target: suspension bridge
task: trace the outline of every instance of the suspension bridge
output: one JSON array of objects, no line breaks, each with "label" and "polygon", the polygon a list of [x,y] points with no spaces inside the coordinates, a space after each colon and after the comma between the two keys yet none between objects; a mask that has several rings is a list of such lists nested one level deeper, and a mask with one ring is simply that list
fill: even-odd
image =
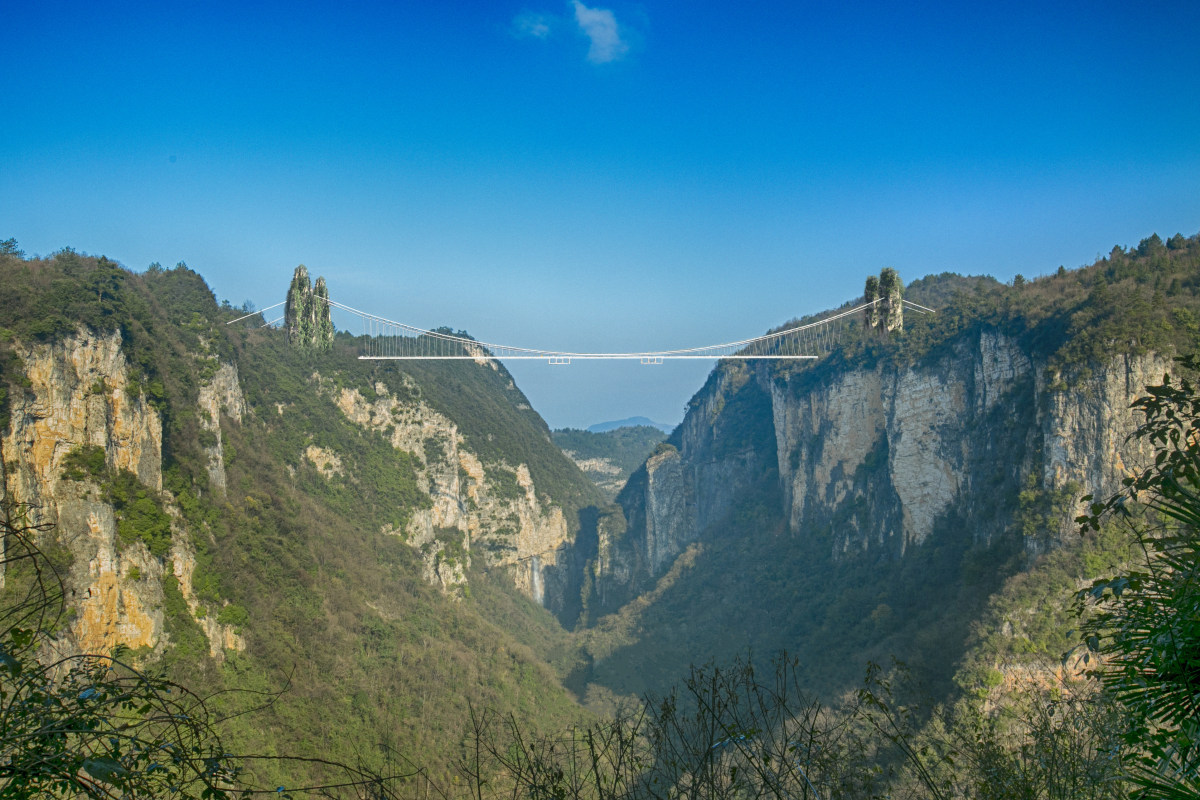
[{"label": "suspension bridge", "polygon": [[[477,340],[445,329],[425,329],[385,318],[326,298],[329,306],[354,318],[361,328],[362,351],[359,360],[542,360],[552,365],[567,365],[575,361],[600,360],[636,360],[643,364],[660,364],[670,360],[792,360],[817,359],[833,350],[845,332],[856,322],[860,324],[869,309],[878,309],[882,301],[878,299],[853,307],[826,313],[813,321],[794,325],[753,338],[690,348],[633,352],[584,352],[520,347]],[[903,308],[922,314],[934,313],[932,309],[902,299]],[[283,302],[230,321],[228,325],[282,306]],[[264,323],[263,327],[279,324],[284,318],[280,317]]]}]

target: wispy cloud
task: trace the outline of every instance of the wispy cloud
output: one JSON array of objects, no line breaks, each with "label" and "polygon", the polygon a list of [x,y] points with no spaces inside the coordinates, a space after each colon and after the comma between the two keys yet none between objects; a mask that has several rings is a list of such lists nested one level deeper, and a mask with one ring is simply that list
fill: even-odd
[{"label": "wispy cloud", "polygon": [[513,18],[511,32],[516,38],[531,38],[541,40],[556,38],[561,31],[573,28],[590,42],[587,60],[595,64],[603,64],[619,60],[630,51],[626,32],[618,23],[612,9],[590,8],[578,0],[570,0],[570,6],[573,10],[573,16],[537,13],[532,11],[523,11]]},{"label": "wispy cloud", "polygon": [[606,63],[620,59],[628,52],[628,45],[622,39],[615,16],[610,9],[589,8],[578,0],[573,0],[575,20],[581,32],[591,40],[587,59],[594,63]]},{"label": "wispy cloud", "polygon": [[547,39],[552,33],[556,20],[546,15],[529,12],[522,12],[513,20],[513,32],[519,37],[530,37],[540,39]]}]

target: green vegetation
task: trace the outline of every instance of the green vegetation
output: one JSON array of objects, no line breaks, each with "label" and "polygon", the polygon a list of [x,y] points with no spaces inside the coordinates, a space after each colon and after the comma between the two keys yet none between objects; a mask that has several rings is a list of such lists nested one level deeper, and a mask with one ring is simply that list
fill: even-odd
[{"label": "green vegetation", "polygon": [[[880,477],[887,464],[887,451],[871,454],[859,468],[834,520],[801,521],[783,548],[775,538],[785,527],[778,495],[770,402],[763,397],[764,382],[798,397],[849,370],[918,365],[931,369],[983,330],[1001,331],[1049,366],[1048,385],[1062,389],[1087,377],[1089,368],[1123,354],[1195,348],[1199,332],[1187,321],[1200,318],[1200,237],[1176,237],[1159,247],[1154,236],[1128,251],[1120,248],[1091,266],[1005,286],[993,280],[945,274],[913,281],[903,296],[938,310],[936,315],[911,314],[886,339],[855,324],[830,356],[815,363],[766,366],[746,381],[744,365],[720,364],[693,400],[690,408],[715,407],[712,442],[701,458],[729,459],[746,450],[761,455],[759,483],[744,490],[735,511],[700,533],[704,546],[686,581],[677,583],[650,608],[638,610],[637,635],[592,669],[592,679],[622,694],[664,687],[700,652],[728,660],[747,645],[759,653],[791,648],[809,669],[813,688],[831,698],[856,683],[860,664],[899,655],[941,693],[954,692],[952,662],[973,647],[1001,656],[1059,656],[1074,622],[1063,592],[1127,557],[1129,546],[1112,532],[1078,542],[1066,527],[1080,488],[1070,485],[1052,489],[1043,485],[1042,454],[1021,441],[983,433],[1034,427],[1037,413],[1032,379],[1021,385],[964,442],[964,451],[987,461],[971,471],[992,476],[989,486],[975,488],[938,523],[927,542],[899,557],[898,500]],[[979,626],[1008,624],[1017,619],[1015,637],[985,636]],[[847,529],[872,542],[870,549],[845,551]],[[960,680],[973,691],[990,666]],[[622,502],[634,517],[637,487]],[[796,469],[802,452],[784,454]],[[723,403],[710,402],[721,386]]]},{"label": "green vegetation", "polygon": [[122,470],[111,477],[106,487],[107,495],[117,514],[117,530],[119,538],[127,543],[139,540],[144,542],[154,556],[163,558],[171,551],[171,520],[164,510],[161,499],[151,490],[140,483],[132,473]]},{"label": "green vegetation", "polygon": [[171,524],[160,497],[152,490],[140,483],[136,476],[126,470],[113,471],[106,468],[104,448],[96,446],[82,446],[74,449],[64,458],[63,478],[76,481],[91,479],[101,487],[104,499],[112,505],[116,514],[118,536],[126,545],[141,540],[154,556],[161,558],[169,553],[171,546]]},{"label": "green vegetation", "polygon": [[565,800],[617,800],[621,798],[846,798],[883,796],[889,772],[878,767],[876,745],[864,735],[856,702],[832,710],[805,691],[805,676],[798,662],[782,654],[762,669],[747,660],[693,667],[684,679],[669,691],[620,708],[611,719],[561,732],[537,732],[517,719],[483,711],[475,714],[458,769],[472,798],[561,798]]},{"label": "green vegetation", "polygon": [[596,469],[585,469],[586,474],[606,495],[610,500],[614,498],[634,471],[654,452],[654,448],[666,438],[666,434],[656,428],[648,426],[632,426],[618,428],[600,433],[568,428],[554,431],[552,437],[555,444],[563,451],[571,454],[575,462],[598,459],[604,463]]},{"label": "green vegetation", "polygon": [[[818,381],[836,371],[882,363],[904,366],[947,355],[960,334],[987,329],[1003,332],[1050,366],[1050,377],[1064,388],[1087,377],[1090,365],[1105,363],[1117,353],[1143,354],[1150,351],[1168,354],[1188,352],[1194,347],[1200,328],[1200,235],[1188,237],[1176,234],[1165,243],[1154,234],[1132,248],[1114,247],[1109,255],[1081,268],[1020,281],[1009,287],[991,278],[943,273],[912,281],[903,290],[905,298],[938,311],[935,315],[909,314],[904,318],[904,329],[884,338],[870,334],[862,322],[843,335],[835,353],[815,364],[784,364],[776,371],[780,376],[804,375],[805,380]],[[796,324],[815,321],[816,317],[804,317],[773,329],[778,331]],[[793,380],[793,388],[800,389],[806,382]]]},{"label": "green vegetation", "polygon": [[103,447],[88,445],[75,448],[63,459],[63,478],[75,481],[81,481],[88,478],[95,479],[102,479],[106,473],[106,453]]},{"label": "green vegetation", "polygon": [[[333,404],[343,388],[377,399],[377,386],[402,402],[421,402],[452,421],[502,497],[523,491],[508,465],[527,464],[541,499],[562,506],[571,527],[630,536],[615,509],[553,441],[587,440],[631,463],[684,446],[680,434],[668,442],[557,432],[553,436],[500,365],[413,363],[404,366],[357,362],[352,336],[337,334],[326,348],[300,352],[278,331],[222,324],[241,313],[218,302],[188,267],[134,274],[105,259],[66,251],[32,260],[0,242],[0,301],[11,311],[0,331],[0,412],[32,390],[22,365],[30,348],[87,330],[118,333],[129,366],[129,397],[163,416],[163,494],[141,484],[133,474],[112,469],[102,448],[82,446],[65,457],[62,475],[114,507],[123,543],[142,542],[161,561],[177,538],[196,551],[194,615],[173,575],[162,581],[169,648],[157,655],[79,662],[89,686],[120,679],[146,690],[186,684],[226,719],[215,752],[318,753],[376,774],[394,771],[399,753],[424,769],[402,786],[418,795],[434,784],[450,795],[613,796],[621,782],[654,779],[686,793],[850,797],[910,789],[913,797],[1121,797],[1129,773],[1150,798],[1170,796],[1163,775],[1195,769],[1194,521],[1182,499],[1198,490],[1186,460],[1163,456],[1174,485],[1161,469],[1126,498],[1136,536],[1106,505],[1098,530],[1077,539],[1060,537],[1074,487],[1052,491],[1041,483],[1042,455],[1021,442],[968,438],[964,450],[993,466],[990,481],[939,521],[928,539],[900,555],[904,542],[889,526],[900,502],[879,478],[890,457],[885,442],[846,477],[851,497],[822,523],[791,536],[779,510],[784,507],[774,432],[771,391],[799,392],[854,365],[931,365],[981,330],[1002,330],[1050,366],[1047,385],[1065,389],[1114,354],[1194,347],[1200,321],[1200,238],[1153,238],[1087,268],[1007,285],[947,274],[913,282],[905,294],[940,313],[912,316],[886,338],[860,324],[831,356],[814,366],[721,365],[692,406],[699,409],[715,386],[724,387],[711,409],[712,439],[704,445],[716,468],[738,464],[738,484],[711,483],[737,497],[649,593],[616,600],[585,574],[578,601],[579,618],[588,628],[565,632],[549,613],[518,594],[505,573],[470,567],[470,595],[452,601],[422,580],[420,556],[390,531],[400,529],[431,500],[418,488],[425,460],[444,458],[440,441],[426,439],[417,455],[395,450],[388,436],[352,423]],[[1057,657],[1076,642],[1072,593],[1098,574],[1117,574],[1088,595],[1098,605],[1086,641],[1105,658],[1097,674],[1100,701],[1056,685],[1003,702],[994,714],[980,713],[1013,683],[1011,667]],[[776,684],[759,662],[689,671],[698,653],[726,664],[745,651],[798,653],[783,673],[803,694],[786,694],[789,719],[808,720],[806,752],[773,750],[784,717],[738,717]],[[225,362],[236,364],[249,409],[240,425],[221,417],[226,489],[209,484],[207,451],[219,435],[201,426],[197,391]],[[219,774],[258,787],[330,783],[340,768],[326,763],[284,763],[271,758],[232,765],[219,760]],[[862,694],[853,690],[867,661],[901,656],[923,676],[935,699],[916,705],[896,677],[873,670]],[[52,762],[94,780],[122,780],[149,767],[97,749],[83,762]],[[997,406],[980,430],[1032,424],[1040,411],[1024,388]],[[615,709],[629,695],[646,694],[634,716],[597,724],[561,687]],[[63,709],[105,717],[130,711],[74,708],[87,686],[47,680],[29,685],[43,699],[66,691]],[[218,660],[198,617],[230,626],[245,640]],[[597,741],[624,756],[584,775],[569,761]],[[443,558],[465,566],[467,542],[455,528],[436,531]],[[344,471],[323,476],[304,455],[310,445],[331,450]],[[24,632],[0,653],[0,681],[10,681]],[[623,502],[632,527],[639,510],[637,470]],[[1187,456],[1194,438],[1146,429]],[[581,726],[551,753],[550,739],[572,722]],[[27,580],[20,566],[7,571],[5,593]],[[68,560],[62,543],[46,542],[51,562]],[[153,579],[132,568],[123,576],[127,586]],[[1123,737],[1129,764],[1114,756],[1114,737]],[[872,536],[871,550],[850,548],[854,536]],[[1156,395],[1182,419],[1177,395]],[[1149,498],[1150,511],[1132,512],[1133,500]]]},{"label": "green vegetation", "polygon": [[[874,709],[873,727],[903,751],[911,784],[928,797],[1005,797],[1178,799],[1200,797],[1200,748],[1197,744],[1200,686],[1200,436],[1200,392],[1191,380],[1167,378],[1134,403],[1145,419],[1133,435],[1155,446],[1152,464],[1124,481],[1124,489],[1090,505],[1089,513],[1080,517],[1082,540],[1042,557],[1031,571],[1010,581],[979,628],[985,638],[960,676],[970,691],[950,710],[929,706],[932,721],[913,717],[912,708],[893,699],[890,683],[876,672],[863,695]],[[1059,639],[1039,641],[1019,618],[1048,617],[1037,626],[1061,632],[1069,619],[1083,625]],[[1047,655],[1071,648],[1061,659],[1030,660],[1029,651],[995,648],[995,641],[1026,642]],[[1005,676],[986,664],[1031,676],[998,693]],[[1200,359],[1190,355],[1177,360],[1185,373],[1196,374]],[[1106,574],[1079,592],[1082,575]],[[997,623],[1016,628],[1006,635]]]},{"label": "green vegetation", "polygon": [[[1103,502],[1095,503],[1081,521],[1091,530],[1100,530],[1103,520],[1115,517],[1141,555],[1113,576],[1098,581],[1081,594],[1091,612],[1082,629],[1087,648],[1102,659],[1091,674],[1128,716],[1126,761],[1139,798],[1200,797],[1200,515],[1200,390],[1187,377],[1173,384],[1168,377],[1161,386],[1148,387],[1150,393],[1135,403],[1146,419],[1135,435],[1152,443],[1157,451],[1153,465],[1125,481],[1126,489]],[[1181,357],[1181,366],[1194,375],[1200,367],[1200,357]]]},{"label": "green vegetation", "polygon": [[868,276],[864,286],[863,302],[873,304],[865,311],[863,323],[864,329],[868,331],[886,333],[903,328],[903,305],[902,301],[903,285],[896,270],[890,267],[885,267],[878,276]]},{"label": "green vegetation", "polygon": [[[1147,419],[1135,435],[1156,445],[1154,464],[1126,481],[1126,489],[1092,505],[1080,540],[1042,555],[1032,570],[1008,582],[978,630],[988,632],[986,642],[1027,641],[1033,649],[975,648],[976,662],[960,673],[960,679],[978,678],[956,702],[944,703],[921,691],[904,665],[886,671],[871,663],[861,688],[825,705],[807,693],[812,676],[800,661],[780,656],[769,671],[748,660],[696,669],[675,688],[621,708],[611,720],[552,737],[536,733],[512,718],[477,715],[463,764],[475,796],[610,798],[635,796],[876,797],[1083,800],[1126,798],[1170,800],[1200,796],[1200,747],[1198,741],[1200,673],[1200,392],[1191,381],[1168,379],[1135,404]],[[1050,627],[1084,616],[1081,632],[1043,640],[1027,636],[1033,629],[997,630],[1024,617],[1040,616],[1048,602],[1065,611],[1065,620],[1050,614]],[[1081,572],[1103,566],[1112,574],[1077,593]],[[1030,659],[1031,651],[1048,655],[1073,649],[1063,661]],[[1196,372],[1200,358],[1180,359],[1185,370]],[[1101,656],[1088,672],[1077,671],[1092,655]],[[1021,499],[1026,508],[1040,506],[1044,497]],[[498,785],[481,779],[494,773],[505,777]]]},{"label": "green vegetation", "polygon": [[47,645],[64,614],[63,587],[49,560],[36,543],[49,529],[30,526],[24,510],[6,503],[0,510],[1,569],[5,570],[5,586],[0,595],[0,798],[65,797],[175,796],[185,798],[226,798],[225,788],[240,772],[217,732],[214,718],[201,697],[171,681],[133,668],[117,653],[45,658]]},{"label": "green vegetation", "polygon": [[[555,647],[566,665],[568,646],[545,632],[557,624],[547,612],[503,588],[507,575],[472,574],[472,595],[457,603],[423,582],[419,554],[384,529],[400,527],[431,500],[418,488],[419,457],[396,450],[381,434],[349,422],[333,402],[342,386],[374,399],[377,382],[401,402],[423,402],[452,421],[484,463],[528,464],[542,501],[562,505],[570,523],[601,495],[551,442],[548,429],[502,369],[472,364],[413,365],[408,370],[357,361],[355,339],[339,333],[327,351],[297,352],[279,331],[223,324],[246,312],[218,304],[199,276],[184,266],[132,274],[111,261],[65,250],[41,260],[0,252],[0,298],[11,305],[0,340],[0,382],[9,401],[30,391],[21,360],[24,349],[84,330],[119,333],[132,380],[129,396],[151,403],[164,418],[163,496],[107,465],[101,448],[80,448],[63,462],[65,477],[95,484],[100,499],[114,504],[121,541],[142,541],[161,559],[168,554],[174,532],[196,552],[191,584],[201,605],[195,616],[211,615],[244,636],[245,651],[227,650],[221,662],[209,657],[210,641],[193,617],[173,576],[162,585],[169,646],[159,659],[142,652],[142,666],[212,698],[213,713],[231,717],[220,733],[224,747],[234,750],[321,754],[333,760],[389,772],[401,752],[435,776],[447,774],[471,704],[509,711],[550,726],[582,717],[546,660]],[[207,452],[216,436],[200,427],[198,391],[224,361],[236,364],[248,409],[240,426],[223,416],[218,422],[225,452],[225,492],[209,483]],[[268,758],[247,764],[239,780],[258,786],[325,784],[336,778],[337,769],[317,763],[284,765]],[[343,474],[323,477],[303,454],[310,445],[330,449],[343,461]],[[239,715],[286,688],[285,695],[252,718]],[[519,643],[498,619],[539,633]],[[445,538],[450,557],[462,558],[465,542]],[[129,571],[125,584],[147,581]],[[173,524],[166,502],[181,512]]]},{"label": "green vegetation", "polygon": [[[459,736],[471,703],[505,709],[545,721],[572,719],[578,712],[534,651],[519,645],[490,616],[498,593],[481,588],[488,578],[473,575],[470,597],[455,603],[424,582],[418,554],[388,530],[403,529],[413,511],[429,506],[429,498],[417,489],[418,458],[394,449],[384,436],[351,423],[332,405],[332,393],[352,386],[372,398],[377,381],[395,396],[408,396],[419,385],[423,402],[436,403],[428,384],[406,382],[401,372],[355,361],[352,340],[340,336],[330,353],[307,353],[301,366],[281,336],[268,331],[250,334],[236,352],[250,414],[241,426],[224,425],[225,448],[238,454],[227,466],[227,493],[218,513],[201,525],[212,534],[211,571],[221,577],[217,620],[241,627],[248,646],[243,654],[228,653],[223,665],[209,677],[216,685],[263,688],[282,685],[294,664],[302,679],[293,678],[286,705],[268,709],[256,725],[233,725],[233,741],[252,742],[264,725],[278,748],[297,752],[316,742],[323,751],[348,762],[362,757],[381,769],[394,751],[438,775],[445,775],[454,752],[445,743]],[[325,477],[302,455],[310,443],[337,452],[345,474]],[[463,563],[462,534],[448,531],[441,536],[444,557]],[[258,776],[265,784],[284,777],[269,770]],[[453,369],[495,372],[472,365],[449,365]]]},{"label": "green vegetation", "polygon": [[640,466],[653,450],[654,446],[666,438],[666,434],[656,428],[648,426],[620,427],[600,434],[571,428],[557,430],[552,433],[553,441],[561,450],[573,452],[578,459],[602,458],[609,461],[622,470],[622,474],[626,477]]},{"label": "green vegetation", "polygon": [[[527,465],[540,497],[561,506],[573,533],[578,530],[578,514],[581,509],[604,502],[604,496],[554,444],[548,427],[516,385],[504,366],[495,362],[484,365],[412,361],[398,366],[377,366],[368,369],[369,380],[383,380],[393,393],[408,391],[400,377],[404,375],[420,388],[421,400],[453,421],[465,439],[466,447],[486,464]],[[488,470],[489,482],[501,471]]]},{"label": "green vegetation", "polygon": [[[288,799],[301,796],[396,798],[421,775],[417,770],[372,772],[360,763],[340,762],[315,754],[308,756],[274,753],[260,742],[246,755],[231,752],[228,745],[229,718],[215,712],[214,697],[199,694],[187,685],[135,666],[140,656],[120,647],[110,654],[60,655],[56,634],[67,613],[61,572],[38,542],[54,532],[49,525],[34,526],[28,522],[28,508],[5,503],[0,506],[0,566],[7,580],[0,592],[0,797],[18,799],[39,797],[88,798],[169,797],[222,800],[246,794],[274,794]],[[331,779],[323,783],[255,784],[254,764],[269,764],[299,778],[319,766]],[[249,702],[248,712],[265,709],[280,699],[278,694],[238,691],[224,696]],[[174,577],[165,582],[167,614],[171,620],[187,613]],[[188,653],[190,664],[204,654]]]}]

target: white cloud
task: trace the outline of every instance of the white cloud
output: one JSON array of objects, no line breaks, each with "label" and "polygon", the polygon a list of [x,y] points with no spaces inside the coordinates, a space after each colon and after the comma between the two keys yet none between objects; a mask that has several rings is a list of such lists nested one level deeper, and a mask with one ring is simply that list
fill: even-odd
[{"label": "white cloud", "polygon": [[[593,63],[600,64],[619,60],[629,52],[629,45],[611,9],[590,8],[578,0],[572,0],[575,28],[591,42],[586,59]],[[511,32],[514,37],[547,40],[557,36],[565,28],[571,25],[570,19],[559,15],[523,11],[513,18]]]},{"label": "white cloud", "polygon": [[528,12],[523,12],[514,19],[513,28],[516,35],[520,37],[530,37],[540,39],[545,39],[551,36],[554,20],[545,15]]},{"label": "white cloud", "polygon": [[594,63],[606,63],[620,59],[628,50],[628,45],[622,40],[616,19],[611,9],[589,8],[577,0],[573,0],[575,20],[581,32],[589,38],[591,43],[588,54],[588,60]]}]

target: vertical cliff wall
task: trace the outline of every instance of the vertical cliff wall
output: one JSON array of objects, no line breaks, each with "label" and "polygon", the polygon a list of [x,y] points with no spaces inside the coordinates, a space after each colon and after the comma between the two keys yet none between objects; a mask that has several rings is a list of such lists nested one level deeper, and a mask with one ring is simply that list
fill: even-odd
[{"label": "vertical cliff wall", "polygon": [[[684,421],[665,446],[636,473],[618,498],[629,526],[614,537],[597,532],[599,557],[593,559],[594,602],[610,611],[653,584],[690,542],[727,535],[805,537],[820,532],[829,538],[833,557],[897,558],[923,543],[950,513],[966,524],[958,535],[984,543],[1011,527],[1015,509],[997,509],[1025,486],[1059,502],[1055,512],[1062,535],[1068,535],[1079,495],[1114,491],[1128,470],[1149,457],[1143,445],[1126,439],[1137,423],[1128,406],[1147,384],[1159,381],[1171,362],[1158,354],[1114,355],[1105,362],[1080,366],[1069,375],[1052,372],[1045,361],[1004,333],[985,327],[962,335],[915,364],[825,365],[787,373],[769,366],[721,365],[692,403]],[[1025,546],[1034,550],[1047,542],[1029,541]]]},{"label": "vertical cliff wall", "polygon": [[[171,497],[163,491],[163,421],[131,374],[118,331],[103,333],[83,329],[53,344],[16,344],[15,350],[23,368],[24,390],[11,397],[8,429],[0,440],[0,460],[4,461],[3,499],[26,510],[32,523],[49,525],[57,542],[70,554],[71,566],[65,578],[68,605],[75,617],[59,646],[82,652],[110,652],[116,645],[152,649],[164,646],[163,578],[173,576],[193,614],[199,606],[190,586],[196,557]],[[100,476],[127,472],[146,497],[166,503],[171,537],[161,553],[153,553],[145,541],[120,536],[121,514]],[[204,430],[210,434],[210,475],[214,486],[224,489],[219,420],[223,412],[240,419],[243,405],[235,367],[226,363],[200,391]],[[209,617],[199,621],[209,638],[212,655],[219,658],[226,647],[242,648],[241,639],[228,627]],[[103,459],[94,469],[69,476],[68,456],[89,450]]]}]

